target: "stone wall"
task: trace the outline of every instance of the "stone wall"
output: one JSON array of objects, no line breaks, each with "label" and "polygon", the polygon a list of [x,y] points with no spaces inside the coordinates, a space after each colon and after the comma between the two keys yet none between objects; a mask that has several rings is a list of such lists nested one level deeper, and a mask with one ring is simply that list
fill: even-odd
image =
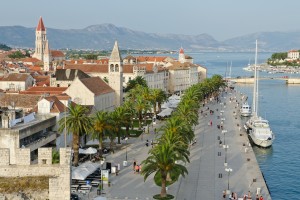
[{"label": "stone wall", "polygon": [[30,149],[23,148],[21,149],[16,149],[17,160],[16,164],[9,164],[9,149],[0,149],[0,177],[17,177],[40,176],[44,176],[49,177],[49,195],[43,199],[56,200],[69,200],[71,192],[70,193],[71,177],[71,148],[60,148],[60,164],[52,164],[52,148],[38,148],[38,164],[30,164]]}]

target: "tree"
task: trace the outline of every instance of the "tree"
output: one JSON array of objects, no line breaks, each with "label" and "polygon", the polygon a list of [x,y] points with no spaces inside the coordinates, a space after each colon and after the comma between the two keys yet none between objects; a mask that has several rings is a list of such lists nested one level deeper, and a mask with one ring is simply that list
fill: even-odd
[{"label": "tree", "polygon": [[[88,114],[88,110],[87,108],[80,105],[77,105],[73,106],[72,103],[69,107],[69,111],[67,116],[66,117],[66,128],[68,132],[69,133],[73,133],[73,141],[72,146],[74,153],[74,159],[73,164],[74,166],[78,166],[79,146],[79,139],[82,134],[87,133],[91,130],[92,126],[91,118],[88,117],[87,112]],[[65,120],[63,117],[59,122],[59,131],[62,133],[65,127]]]},{"label": "tree", "polygon": [[[93,125],[94,131],[92,136],[93,138],[97,138],[99,141],[99,150],[104,150],[103,149],[103,139],[105,135],[105,133],[112,129],[113,128],[111,124],[111,120],[108,112],[98,111],[93,118]],[[103,151],[99,151],[101,152]]]},{"label": "tree", "polygon": [[120,137],[121,129],[124,124],[124,122],[126,119],[127,118],[126,111],[124,108],[125,107],[120,106],[122,107],[118,107],[111,113],[111,117],[113,125],[113,129],[115,132],[118,138],[118,144],[122,143],[120,141]]},{"label": "tree", "polygon": [[168,175],[172,177],[172,174],[179,174],[183,176],[184,177],[188,172],[185,166],[181,165],[182,164],[177,164],[177,161],[183,161],[184,163],[185,159],[182,156],[178,155],[177,151],[174,151],[174,150],[176,146],[175,144],[171,144],[168,142],[164,142],[157,145],[152,149],[149,152],[150,156],[145,160],[142,163],[142,175],[144,175],[144,181],[153,173],[154,173],[158,176],[160,176],[161,182],[161,189],[160,196],[162,197],[166,197],[167,193],[166,192],[166,188]]},{"label": "tree", "polygon": [[138,85],[145,87],[148,87],[146,80],[141,76],[137,76],[137,77],[133,79],[128,81],[127,86],[125,89],[125,92],[127,92],[134,88]]}]

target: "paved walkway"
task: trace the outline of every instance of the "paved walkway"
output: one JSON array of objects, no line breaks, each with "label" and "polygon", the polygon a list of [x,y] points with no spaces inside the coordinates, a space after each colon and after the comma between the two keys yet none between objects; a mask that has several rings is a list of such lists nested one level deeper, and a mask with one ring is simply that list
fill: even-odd
[{"label": "paved walkway", "polygon": [[[255,157],[246,134],[242,128],[239,115],[233,115],[238,112],[238,108],[236,100],[240,101],[240,94],[224,94],[224,98],[221,98],[222,104],[214,102],[206,105],[210,110],[214,110],[214,114],[210,115],[208,111],[204,112],[202,116],[200,113],[199,124],[195,128],[195,134],[198,142],[190,148],[191,153],[190,162],[186,165],[189,173],[185,178],[180,178],[180,180],[169,187],[167,192],[175,196],[177,200],[204,200],[222,199],[222,192],[228,189],[228,179],[229,181],[229,188],[232,192],[236,192],[239,198],[250,191],[254,200],[257,189],[259,187],[264,199],[270,200],[271,199]],[[105,196],[109,199],[153,199],[152,196],[160,193],[160,187],[156,186],[153,181],[153,174],[144,182],[143,177],[139,174],[134,174],[132,167],[133,160],[136,160],[138,164],[148,156],[148,151],[152,146],[146,147],[144,142],[148,139],[150,141],[161,134],[154,134],[153,128],[159,129],[162,122],[150,128],[150,134],[143,134],[143,141],[141,138],[130,138],[127,142],[127,148],[128,166],[123,168],[122,164],[126,156],[126,148],[108,156],[106,161],[121,164],[121,170],[118,176],[114,175],[110,176],[111,184],[110,188],[106,185],[104,188]],[[89,195],[83,196],[83,199],[92,199],[97,196],[94,190]],[[226,158],[228,165],[224,166],[225,159],[224,138],[225,136],[225,145],[228,145]],[[216,126],[221,124],[223,120],[223,130],[227,131],[225,134]],[[231,168],[232,171],[229,177],[224,168]],[[212,120],[212,126],[208,125]],[[221,139],[222,145],[219,144]]]}]

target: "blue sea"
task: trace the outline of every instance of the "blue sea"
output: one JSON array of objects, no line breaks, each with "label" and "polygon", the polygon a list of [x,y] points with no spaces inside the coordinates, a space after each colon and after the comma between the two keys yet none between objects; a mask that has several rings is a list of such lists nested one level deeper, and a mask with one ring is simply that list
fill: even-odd
[{"label": "blue sea", "polygon": [[[300,153],[298,153],[300,141],[300,120],[299,122],[300,108],[299,104],[300,96],[300,85],[286,85],[284,81],[280,80],[264,80],[259,82],[259,114],[269,120],[272,130],[275,134],[276,138],[271,148],[265,149],[254,147],[254,150],[261,169],[263,173],[271,194],[272,199],[276,200],[289,199],[300,199],[299,195],[300,181]],[[208,69],[208,78],[215,74],[219,74],[224,76],[229,74],[229,67],[231,64],[231,77],[242,76],[250,76],[254,73],[245,71],[242,68],[247,66],[250,60],[250,64],[254,64],[254,53],[192,53],[188,55],[193,57],[195,63],[203,65]],[[235,85],[238,90],[248,95],[248,101],[252,105],[252,99],[253,85]],[[263,63],[270,57],[272,53],[259,53],[258,58],[258,63]],[[274,76],[290,76],[290,74],[270,74]],[[261,71],[260,76],[269,76],[271,75]]]}]

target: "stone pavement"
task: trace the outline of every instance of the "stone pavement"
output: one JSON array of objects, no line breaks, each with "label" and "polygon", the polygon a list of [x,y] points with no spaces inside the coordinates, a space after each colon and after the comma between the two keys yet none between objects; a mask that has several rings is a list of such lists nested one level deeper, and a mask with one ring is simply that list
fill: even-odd
[{"label": "stone pavement", "polygon": [[[175,196],[177,200],[199,200],[222,199],[222,192],[228,189],[228,180],[230,190],[237,193],[239,198],[250,191],[252,195],[252,199],[255,199],[255,195],[258,187],[265,200],[270,200],[271,198],[251,147],[247,135],[242,127],[242,123],[238,112],[237,99],[241,105],[240,98],[240,94],[232,93],[227,93],[221,98],[222,104],[214,102],[210,103],[204,106],[210,108],[201,115],[200,113],[199,124],[195,128],[195,132],[197,143],[190,147],[191,154],[190,159],[190,163],[186,164],[189,173],[185,178],[181,177],[179,181],[168,187],[167,192]],[[121,169],[118,176],[111,174],[111,186],[104,185],[104,195],[109,199],[153,199],[152,196],[160,193],[160,187],[156,186],[153,181],[153,174],[144,182],[143,177],[139,174],[134,174],[132,166],[133,160],[136,160],[138,164],[148,156],[148,151],[152,146],[146,147],[145,142],[148,138],[149,142],[153,139],[161,135],[152,133],[154,128],[158,130],[162,123],[160,122],[150,129],[150,134],[143,134],[143,141],[141,138],[130,138],[127,142],[127,149],[128,165],[124,168],[122,164],[126,156],[126,148],[108,156],[106,161],[121,165]],[[83,199],[92,199],[96,196],[96,191],[92,191],[89,195],[83,196]],[[225,169],[229,168],[233,169],[229,176]],[[225,145],[228,145],[227,154],[223,147],[225,138]],[[223,131],[216,126],[221,125],[221,121],[223,121]],[[228,165],[224,167],[225,158],[225,154]],[[210,115],[209,110],[213,110],[214,114]],[[218,144],[222,140],[222,145]],[[212,126],[209,125],[212,120]],[[126,144],[124,140],[121,142]]]}]

